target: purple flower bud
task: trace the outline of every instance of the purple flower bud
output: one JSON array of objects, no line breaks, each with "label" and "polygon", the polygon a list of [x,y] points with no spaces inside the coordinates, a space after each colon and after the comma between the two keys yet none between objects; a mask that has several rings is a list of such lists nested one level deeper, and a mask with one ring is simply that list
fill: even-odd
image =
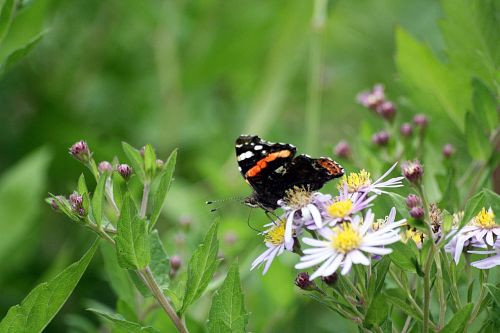
[{"label": "purple flower bud", "polygon": [[428,123],[428,119],[426,115],[422,114],[418,114],[414,116],[413,121],[415,125],[423,129],[424,128],[426,127]]},{"label": "purple flower bud", "polygon": [[334,149],[335,155],[336,155],[343,158],[349,158],[351,154],[351,150],[350,146],[347,141],[343,140],[336,145]]},{"label": "purple flower bud", "polygon": [[412,125],[409,123],[403,123],[400,128],[400,132],[402,136],[407,137],[411,136],[413,131]]},{"label": "purple flower bud", "polygon": [[413,160],[415,161],[406,161],[401,164],[402,171],[405,178],[409,180],[410,182],[415,184],[419,184],[422,178],[423,172],[424,172],[423,167],[418,160]]},{"label": "purple flower bud", "polygon": [[452,144],[446,144],[443,148],[443,150],[442,151],[445,158],[449,158],[454,154],[455,150]]},{"label": "purple flower bud", "polygon": [[143,146],[139,151],[141,156],[144,158],[145,154],[145,152],[146,146]]},{"label": "purple flower bud", "polygon": [[73,212],[80,216],[85,216],[86,214],[85,210],[83,206],[83,196],[77,193],[78,192],[73,192],[69,197],[69,201]]},{"label": "purple flower bud", "polygon": [[164,161],[160,159],[157,159],[156,161],[156,165],[158,169],[161,169],[164,165]]},{"label": "purple flower bud", "polygon": [[396,113],[396,109],[393,103],[389,101],[384,101],[379,106],[378,105],[376,110],[378,114],[379,114],[385,119],[391,121],[394,117]]},{"label": "purple flower bud", "polygon": [[357,101],[362,105],[366,107],[375,111],[376,111],[377,106],[378,106],[384,102],[385,98],[383,85],[379,84],[375,85],[372,91],[364,91],[357,95]]},{"label": "purple flower bud", "polygon": [[88,146],[86,142],[82,140],[78,142],[77,142],[70,147],[69,150],[70,155],[71,155],[76,159],[82,162],[86,162],[91,158],[91,154]]},{"label": "purple flower bud", "polygon": [[173,271],[177,271],[182,265],[182,260],[180,256],[178,255],[174,255],[170,257],[170,264],[171,268]]},{"label": "purple flower bud", "polygon": [[106,161],[101,161],[98,166],[98,171],[102,174],[107,172],[111,172],[113,169],[113,168],[110,162]]},{"label": "purple flower bud", "polygon": [[412,207],[410,211],[410,216],[414,218],[419,220],[423,218],[424,216],[424,209],[421,207]]},{"label": "purple flower bud", "polygon": [[117,166],[117,170],[120,175],[126,180],[128,180],[130,177],[133,171],[133,169],[127,164],[120,164]]},{"label": "purple flower bud", "polygon": [[380,146],[384,146],[388,144],[390,137],[389,133],[385,131],[381,131],[376,133],[372,136],[372,142],[377,145]]},{"label": "purple flower bud", "polygon": [[409,209],[416,207],[420,207],[422,206],[422,202],[419,196],[412,194],[410,194],[406,199],[406,204]]},{"label": "purple flower bud", "polygon": [[315,285],[315,283],[309,279],[309,274],[305,272],[302,272],[298,274],[295,280],[295,284],[300,288],[304,290],[310,290],[314,289]]},{"label": "purple flower bud", "polygon": [[336,282],[338,280],[338,276],[336,272],[334,272],[334,273],[328,276],[322,276],[321,279],[324,283],[330,286],[333,286]]},{"label": "purple flower bud", "polygon": [[56,199],[52,198],[50,201],[51,208],[55,211],[57,211],[55,212],[59,211],[59,207]]}]

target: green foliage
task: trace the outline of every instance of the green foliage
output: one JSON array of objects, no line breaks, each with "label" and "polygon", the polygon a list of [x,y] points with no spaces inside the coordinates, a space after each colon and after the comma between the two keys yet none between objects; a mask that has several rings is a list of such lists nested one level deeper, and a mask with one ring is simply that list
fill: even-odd
[{"label": "green foliage", "polygon": [[123,204],[117,226],[116,246],[117,250],[118,262],[121,267],[126,269],[141,270],[147,266],[150,260],[149,240],[147,230],[146,220],[138,216],[134,205],[129,196],[126,196]]},{"label": "green foliage", "polygon": [[96,224],[99,226],[102,224],[104,199],[107,176],[104,174],[99,177],[98,182],[92,197],[92,215],[94,219]]},{"label": "green foliage", "polygon": [[247,315],[244,306],[243,296],[241,287],[238,262],[236,261],[230,266],[226,277],[222,285],[217,291],[213,297],[212,304],[208,318],[208,332],[245,332],[246,320]]},{"label": "green foliage", "polygon": [[150,242],[149,240],[150,248],[150,257],[151,259],[150,264],[151,270],[159,286],[163,289],[167,289],[170,283],[169,272],[170,274],[170,263],[169,258],[164,248],[161,240],[157,230],[155,230],[149,234]]},{"label": "green foliage", "polygon": [[410,306],[408,301],[404,295],[403,295],[401,290],[397,289],[387,289],[383,294],[386,301],[387,302],[392,305],[394,310],[398,310],[403,312],[407,315],[418,321],[422,321],[422,316],[418,313]]},{"label": "green foliage", "polygon": [[470,316],[473,309],[474,304],[467,304],[457,312],[455,314],[448,323],[441,331],[445,333],[454,333],[463,332],[467,324],[468,326],[468,320]]},{"label": "green foliage", "polygon": [[474,113],[468,112],[466,116],[466,123],[465,132],[469,154],[476,160],[480,161],[485,162],[489,159],[491,152],[492,148],[489,143],[488,139],[483,128]]},{"label": "green foliage", "polygon": [[412,272],[416,272],[420,270],[419,266],[415,244],[413,241],[409,240],[406,244],[399,242],[390,245],[393,251],[389,255],[393,263],[400,268],[405,271]]},{"label": "green foliage", "polygon": [[159,175],[159,182],[155,191],[153,191],[153,205],[150,222],[150,229],[152,229],[156,223],[160,215],[165,202],[166,197],[170,186],[175,168],[177,154],[177,150],[174,150],[170,155],[165,163],[161,172]]},{"label": "green foliage", "polygon": [[139,176],[140,180],[144,182],[146,177],[144,165],[144,160],[141,155],[139,151],[126,142],[122,142],[122,147],[134,172]]},{"label": "green foliage", "polygon": [[49,282],[43,283],[34,288],[26,298],[18,305],[11,307],[6,315],[0,323],[0,331],[7,333],[30,333],[41,332],[52,319],[64,304],[75,288],[90,262],[98,246],[98,241],[96,241],[81,259],[69,266]]},{"label": "green foliage", "polygon": [[490,90],[483,82],[475,78],[472,83],[474,88],[473,95],[473,108],[475,115],[479,118],[481,123],[486,130],[493,131],[499,124],[499,117],[496,103],[494,94]]},{"label": "green foliage", "polygon": [[481,208],[484,207],[485,203],[485,197],[483,192],[480,192],[475,195],[467,201],[464,211],[464,214],[462,219],[460,223],[460,228],[467,224],[476,214],[480,212]]},{"label": "green foliage", "polygon": [[[41,148],[25,157],[14,166],[5,172],[0,178],[0,211],[2,215],[0,219],[0,263],[0,282],[5,276],[8,268],[14,266],[22,264],[25,260],[27,255],[35,245],[35,241],[31,240],[35,230],[37,230],[37,223],[36,219],[39,215],[40,207],[40,200],[45,190],[48,166],[52,155],[50,151],[45,148]],[[25,244],[20,247],[19,244]]]},{"label": "green foliage", "polygon": [[122,315],[109,313],[96,309],[89,308],[88,310],[104,318],[112,323],[113,327],[125,330],[126,332],[133,333],[158,333],[160,332],[152,327],[142,327],[140,324],[126,320]]},{"label": "green foliage", "polygon": [[371,327],[374,325],[380,325],[387,319],[389,308],[389,303],[385,299],[384,294],[378,294],[373,300],[370,305],[367,311],[365,318],[365,323],[366,327]]},{"label": "green foliage", "polygon": [[190,260],[188,266],[188,274],[182,306],[179,312],[184,313],[189,305],[199,298],[207,286],[219,264],[217,257],[218,248],[219,246],[217,236],[219,222],[215,221],[206,234],[203,241],[195,251]]}]

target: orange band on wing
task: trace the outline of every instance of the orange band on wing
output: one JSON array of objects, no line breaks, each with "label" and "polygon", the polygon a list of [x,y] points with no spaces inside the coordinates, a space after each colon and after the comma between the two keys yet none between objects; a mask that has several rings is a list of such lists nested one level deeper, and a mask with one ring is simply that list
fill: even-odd
[{"label": "orange band on wing", "polygon": [[270,154],[258,161],[255,166],[254,166],[246,172],[246,176],[249,177],[253,177],[257,175],[261,172],[262,169],[266,168],[268,163],[273,161],[277,159],[278,158],[286,158],[290,156],[292,151],[288,150],[282,150]]}]

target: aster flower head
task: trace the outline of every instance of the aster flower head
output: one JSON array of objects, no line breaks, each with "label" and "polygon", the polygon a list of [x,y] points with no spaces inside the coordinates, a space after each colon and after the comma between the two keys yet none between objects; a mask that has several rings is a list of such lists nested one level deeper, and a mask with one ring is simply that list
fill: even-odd
[{"label": "aster flower head", "polygon": [[[319,268],[311,275],[310,279],[312,280],[320,276],[329,276],[342,267],[341,274],[346,275],[350,270],[353,264],[370,265],[370,259],[371,254],[384,255],[392,252],[392,250],[383,246],[394,243],[400,240],[398,229],[405,221],[394,222],[395,210],[393,207],[390,214],[390,219],[386,225],[376,231],[372,231],[372,225],[374,221],[374,214],[369,210],[366,215],[363,221],[359,215],[355,217],[351,223],[344,223],[333,228],[323,228],[318,231],[322,239],[302,238],[303,242],[312,247],[304,250],[304,254],[295,268],[299,269],[303,269],[315,266],[321,264]],[[365,256],[366,252],[370,256]]]},{"label": "aster flower head", "polygon": [[500,235],[500,225],[496,224],[495,220],[495,216],[491,208],[491,206],[487,211],[484,206],[479,213],[464,227],[456,233],[449,243],[445,250],[447,250],[453,254],[455,262],[458,263],[464,247],[471,246],[478,247],[493,246]]},{"label": "aster flower head", "polygon": [[284,217],[281,218],[273,223],[265,225],[268,229],[261,233],[264,237],[264,242],[267,248],[261,255],[254,260],[252,264],[251,269],[252,270],[258,266],[264,264],[264,268],[262,274],[265,274],[268,270],[275,257],[276,257],[283,253],[285,250],[292,251],[294,242],[294,239],[292,238],[288,241],[285,240],[285,230],[286,222]]},{"label": "aster flower head", "polygon": [[328,200],[332,197],[326,196],[318,192],[312,192],[300,187],[295,186],[291,189],[287,190],[283,199],[278,201],[278,205],[285,210],[286,219],[285,236],[285,240],[288,244],[292,239],[292,229],[295,227],[311,222],[315,224],[316,228],[321,228],[323,225],[322,216],[318,207],[318,200],[324,197]]},{"label": "aster flower head", "polygon": [[371,206],[371,202],[377,197],[375,196],[367,196],[368,192],[357,192],[350,194],[348,191],[347,186],[344,186],[344,188],[336,198],[329,204],[325,208],[327,215],[326,219],[329,226],[333,226],[338,223],[344,221],[351,221],[353,215]]},{"label": "aster flower head", "polygon": [[383,175],[373,182],[370,177],[370,173],[365,170],[364,169],[357,173],[351,173],[348,175],[342,177],[337,187],[340,191],[346,186],[349,193],[362,192],[372,192],[378,195],[384,193],[388,193],[382,189],[389,188],[403,187],[402,180],[405,178],[401,176],[392,178],[384,181],[385,178],[393,171],[397,164],[396,163],[388,169]]},{"label": "aster flower head", "polygon": [[312,290],[316,288],[314,281],[311,281],[308,273],[304,272],[302,272],[298,274],[295,280],[295,284],[301,289],[306,290]]}]

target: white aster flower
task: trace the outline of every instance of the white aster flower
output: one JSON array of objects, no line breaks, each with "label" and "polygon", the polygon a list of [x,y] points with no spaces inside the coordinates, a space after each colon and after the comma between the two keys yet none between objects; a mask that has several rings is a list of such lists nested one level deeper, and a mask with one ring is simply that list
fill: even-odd
[{"label": "white aster flower", "polygon": [[[294,188],[287,190],[284,199],[278,201],[278,203],[285,211],[286,218],[285,237],[285,242],[290,242],[292,239],[292,230],[294,227],[300,227],[307,221],[312,220],[319,229],[323,226],[322,217],[320,211],[317,206],[317,202],[316,197],[325,195],[317,192],[311,192],[301,187],[294,187]],[[298,213],[300,213],[298,226],[295,223]]]},{"label": "white aster flower", "polygon": [[279,220],[274,223],[270,223],[264,226],[269,228],[262,233],[267,250],[254,260],[251,266],[251,270],[260,265],[265,263],[265,265],[262,274],[265,274],[269,268],[274,258],[278,256],[284,252],[284,250],[292,251],[293,246],[294,242],[293,237],[290,241],[286,242],[284,237],[285,231],[285,225],[284,218],[280,218]]},{"label": "white aster flower", "polygon": [[304,250],[304,254],[295,268],[300,269],[312,267],[321,264],[321,266],[310,276],[311,280],[319,276],[328,276],[332,274],[340,267],[342,267],[341,274],[345,275],[349,272],[353,264],[370,265],[370,259],[363,252],[370,254],[385,255],[393,251],[383,246],[394,243],[400,240],[399,229],[397,228],[406,222],[406,219],[394,223],[395,212],[395,208],[392,208],[387,223],[376,231],[373,231],[372,226],[374,219],[374,214],[369,210],[366,214],[363,222],[360,216],[355,216],[351,223],[346,222],[334,228],[323,228],[318,231],[322,239],[304,238],[302,239],[304,243],[313,247]]},{"label": "white aster flower", "polygon": [[481,251],[468,251],[469,253],[484,254],[495,254],[484,259],[472,262],[470,265],[479,269],[489,269],[500,265],[500,239],[497,239],[493,250]]},{"label": "white aster flower", "polygon": [[462,252],[464,248],[469,245],[479,247],[483,244],[493,246],[500,233],[500,226],[495,223],[493,210],[492,212],[491,206],[488,211],[483,207],[481,211],[464,227],[455,235],[445,249],[453,254],[455,262],[458,263]]},{"label": "white aster flower", "polygon": [[361,192],[349,193],[347,185],[345,185],[339,196],[334,199],[329,205],[324,208],[327,214],[327,222],[329,226],[333,226],[339,222],[344,221],[352,221],[352,216],[362,210],[371,206],[371,202],[377,197],[373,196],[368,197],[366,191],[365,193]]},{"label": "white aster flower", "polygon": [[364,169],[357,173],[350,173],[349,175],[342,177],[337,189],[342,190],[346,185],[349,193],[362,192],[368,193],[372,192],[378,195],[388,192],[382,189],[389,188],[403,187],[402,180],[405,178],[402,176],[396,177],[383,181],[394,169],[398,165],[395,163],[380,177],[376,181],[372,182],[371,178],[369,173]]}]

